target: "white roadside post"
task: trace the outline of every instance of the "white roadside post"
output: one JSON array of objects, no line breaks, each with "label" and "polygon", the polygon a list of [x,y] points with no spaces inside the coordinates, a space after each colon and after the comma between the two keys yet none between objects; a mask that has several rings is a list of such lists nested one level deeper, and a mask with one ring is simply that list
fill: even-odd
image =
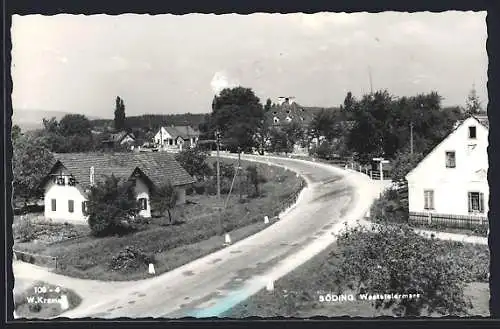
[{"label": "white roadside post", "polygon": [[148,270],[149,274],[154,275],[155,273],[155,271],[154,264],[150,263],[149,265],[149,269]]},{"label": "white roadside post", "polygon": [[269,217],[266,215],[264,218],[264,224],[269,224]]},{"label": "white roadside post", "polygon": [[230,245],[231,243],[231,239],[229,234],[227,232],[225,235],[225,245]]},{"label": "white roadside post", "polygon": [[62,295],[60,299],[60,302],[61,310],[65,311],[65,310],[69,309],[69,304],[68,299],[66,295]]},{"label": "white roadside post", "polygon": [[274,290],[274,281],[271,279],[270,278],[266,286],[266,290],[269,292],[275,291]]}]

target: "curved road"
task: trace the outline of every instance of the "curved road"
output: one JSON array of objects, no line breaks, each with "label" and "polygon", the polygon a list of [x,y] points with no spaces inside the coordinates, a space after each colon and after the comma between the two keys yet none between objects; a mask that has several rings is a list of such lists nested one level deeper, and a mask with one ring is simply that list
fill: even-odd
[{"label": "curved road", "polygon": [[308,187],[301,193],[298,203],[277,222],[264,230],[235,244],[169,272],[147,280],[128,282],[115,291],[110,290],[107,298],[93,301],[86,301],[86,305],[65,313],[60,316],[74,318],[90,317],[101,318],[115,318],[126,317],[133,318],[156,317],[176,318],[188,316],[205,317],[218,315],[265,287],[268,282],[277,279],[306,261],[327,247],[335,238],[332,232],[338,232],[344,225],[345,220],[351,223],[363,217],[378,192],[369,179],[364,175],[317,163],[285,158],[271,158],[247,155],[242,155],[242,159],[265,162],[286,167],[299,173],[308,181]]}]

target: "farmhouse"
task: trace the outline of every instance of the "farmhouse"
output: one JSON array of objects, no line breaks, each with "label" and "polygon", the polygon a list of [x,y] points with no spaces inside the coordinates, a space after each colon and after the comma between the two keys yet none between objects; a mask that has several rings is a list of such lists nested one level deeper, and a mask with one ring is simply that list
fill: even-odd
[{"label": "farmhouse", "polygon": [[200,135],[200,132],[194,129],[190,126],[175,126],[162,126],[155,135],[153,139],[154,140],[154,144],[158,146],[161,150],[175,152],[180,151],[184,148],[190,148],[195,147],[197,143]]},{"label": "farmhouse", "polygon": [[106,146],[112,148],[119,145],[124,145],[131,146],[135,143],[136,139],[134,135],[125,131],[121,131],[110,135],[109,138],[101,142]]},{"label": "farmhouse", "polygon": [[406,177],[408,184],[408,195],[410,220],[423,215],[437,218],[460,219],[479,221],[487,219],[489,188],[487,179],[488,161],[487,149],[488,143],[488,128],[486,122],[475,117],[469,117],[457,125],[455,129],[420,162]]},{"label": "farmhouse", "polygon": [[103,180],[107,176],[113,175],[118,178],[126,180],[131,179],[135,181],[135,190],[140,207],[140,216],[151,217],[150,196],[156,187],[169,183],[175,187],[179,194],[179,203],[185,203],[186,188],[195,181],[181,166],[174,158],[172,154],[163,152],[159,153],[78,153],[55,154],[55,162],[51,170],[42,182],[44,192],[45,219],[54,221],[81,222],[86,222],[86,207],[87,195],[90,187]]}]

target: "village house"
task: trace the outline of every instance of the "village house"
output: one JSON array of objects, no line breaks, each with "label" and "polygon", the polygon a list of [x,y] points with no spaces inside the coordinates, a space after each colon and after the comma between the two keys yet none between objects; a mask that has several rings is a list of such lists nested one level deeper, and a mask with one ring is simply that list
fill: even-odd
[{"label": "village house", "polygon": [[409,210],[410,220],[416,220],[420,218],[437,219],[460,221],[475,221],[480,222],[486,220],[488,209],[489,186],[487,181],[488,159],[487,149],[488,143],[488,126],[484,118],[471,117],[458,124],[454,130],[423,159],[412,171],[407,174]]},{"label": "village house", "polygon": [[192,148],[196,146],[199,140],[200,132],[194,129],[190,126],[164,126],[160,127],[158,131],[155,135],[153,139],[154,144],[161,150],[164,151],[177,152],[187,148]]},{"label": "village house", "polygon": [[118,178],[126,180],[133,179],[135,183],[135,190],[140,209],[139,215],[146,218],[151,217],[150,197],[156,188],[168,183],[172,185],[177,191],[179,196],[178,201],[179,205],[186,202],[186,189],[195,181],[181,166],[174,158],[172,154],[164,153],[77,153],[55,154],[55,162],[51,170],[42,182],[44,189],[44,215],[47,220],[61,222],[74,222],[85,223],[87,219],[86,213],[87,197],[90,187],[103,180],[107,176],[113,175]]},{"label": "village house", "polygon": [[114,133],[110,135],[108,139],[102,141],[103,145],[104,145],[110,148],[114,148],[118,146],[123,146],[132,147],[134,144],[136,140],[135,136],[131,133],[129,133],[125,131],[119,131],[121,132]]}]

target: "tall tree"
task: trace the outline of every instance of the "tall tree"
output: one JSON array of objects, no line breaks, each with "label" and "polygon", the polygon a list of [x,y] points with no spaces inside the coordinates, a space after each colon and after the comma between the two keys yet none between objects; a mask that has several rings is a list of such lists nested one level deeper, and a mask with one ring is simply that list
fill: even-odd
[{"label": "tall tree", "polygon": [[43,118],[42,122],[43,124],[44,130],[49,133],[58,133],[59,131],[59,124],[55,117],[53,117],[49,119]]},{"label": "tall tree", "polygon": [[475,84],[473,86],[467,97],[466,102],[466,113],[470,115],[475,115],[479,114],[483,111],[481,102],[477,94],[477,92],[475,88]]},{"label": "tall tree", "polygon": [[248,151],[259,144],[255,138],[257,132],[264,119],[264,111],[259,99],[250,88],[238,87],[231,89],[227,88],[221,91],[220,95],[214,97],[212,104],[213,109],[210,122],[210,135],[217,130],[221,131],[221,136],[229,150],[236,151],[239,147],[244,151]]},{"label": "tall tree", "polygon": [[84,136],[89,136],[91,133],[92,126],[90,122],[86,116],[81,114],[67,114],[60,120],[59,125],[59,132],[61,135],[66,137],[75,135]]},{"label": "tall tree", "polygon": [[36,199],[42,195],[41,184],[42,180],[48,173],[55,162],[54,158],[51,152],[35,139],[24,136],[21,136],[13,141],[13,183],[14,195],[16,199],[21,199],[26,203],[32,200]]},{"label": "tall tree", "polygon": [[310,126],[313,136],[319,139],[322,136],[326,138],[327,140],[331,141],[338,136],[337,121],[335,115],[332,111],[323,109],[323,110],[315,115],[312,120]]},{"label": "tall tree", "polygon": [[118,96],[117,96],[115,104],[114,119],[114,124],[115,130],[119,131],[125,129],[125,119],[126,121],[125,106],[123,100]]}]

